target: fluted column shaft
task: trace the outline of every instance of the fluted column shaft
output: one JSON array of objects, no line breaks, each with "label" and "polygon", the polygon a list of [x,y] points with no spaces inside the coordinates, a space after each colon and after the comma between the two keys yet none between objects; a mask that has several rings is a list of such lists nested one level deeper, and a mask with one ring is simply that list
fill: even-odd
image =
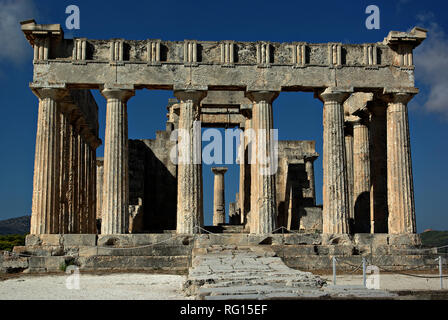
[{"label": "fluted column shaft", "polygon": [[127,102],[130,97],[134,95],[134,90],[112,88],[108,88],[101,91],[102,95],[107,99],[106,124],[104,158],[104,166],[102,220],[102,234],[122,234],[127,233],[129,220],[129,210],[128,206],[129,196],[128,171],[128,143]]},{"label": "fluted column shaft", "polygon": [[305,161],[305,168],[307,175],[307,176],[309,183],[309,188],[311,192],[311,195],[313,200],[312,205],[316,206],[316,200],[315,185],[314,166],[314,162],[316,158],[306,158]]},{"label": "fluted column shaft", "polygon": [[407,106],[407,102],[412,98],[412,94],[402,93],[404,94],[397,93],[392,95],[387,107],[387,177],[389,218],[388,223],[389,233],[394,234],[410,234],[416,232],[415,209],[414,201],[412,169],[410,143],[409,127]]},{"label": "fluted column shaft", "polygon": [[173,94],[180,100],[179,133],[180,140],[178,146],[179,154],[178,161],[178,182],[177,205],[177,225],[176,230],[178,234],[192,234],[200,232],[198,228],[203,226],[203,211],[202,168],[202,162],[201,133],[199,123],[195,125],[195,121],[200,121],[200,102],[207,94],[203,91],[177,91]]},{"label": "fluted column shaft", "polygon": [[386,139],[387,133],[386,122],[386,105],[383,105],[380,100],[375,100],[374,105],[370,108],[371,114],[369,129],[370,141],[370,153],[371,163],[370,167],[371,173],[371,178],[370,211],[374,221],[373,225],[371,225],[371,232],[376,233],[387,233],[388,228],[387,213],[388,209],[387,202],[387,148]]},{"label": "fluted column shaft", "polygon": [[353,159],[353,127],[351,123],[346,123],[345,134],[345,143],[346,157],[347,171],[348,205],[348,215],[349,221],[354,221],[354,195],[353,197],[354,189],[354,182]]},{"label": "fluted column shaft", "polygon": [[225,181],[224,176],[228,169],[224,167],[216,167],[211,169],[214,174],[214,204],[213,225],[217,226],[225,223]]},{"label": "fluted column shaft", "polygon": [[[270,233],[276,228],[277,212],[275,174],[278,160],[274,152],[275,144],[273,140],[273,116],[272,103],[278,95],[278,92],[271,92],[261,91],[259,92],[247,92],[246,95],[253,103],[252,114],[252,127],[256,136],[256,159],[252,159],[256,164],[252,171],[251,178],[253,181],[254,190],[251,190],[251,196],[256,198],[251,202],[251,226],[250,232],[257,234],[266,234]],[[253,201],[256,208],[252,208]]]},{"label": "fluted column shaft", "polygon": [[37,128],[35,158],[33,186],[32,214],[30,232],[32,234],[52,234],[59,233],[59,215],[60,209],[59,204],[60,186],[60,163],[59,159],[60,155],[60,139],[59,132],[60,120],[59,122],[60,113],[57,101],[59,97],[59,93],[57,89],[44,88],[35,91],[39,99],[38,123]]},{"label": "fluted column shaft", "polygon": [[323,233],[332,234],[343,234],[349,232],[348,223],[348,195],[346,162],[344,132],[344,116],[342,103],[347,97],[349,93],[333,90],[329,88],[319,95],[324,102],[323,119],[323,212]]},{"label": "fluted column shaft", "polygon": [[371,187],[370,178],[370,161],[369,138],[369,130],[365,120],[360,119],[353,124],[353,170],[354,174],[353,193],[353,198],[355,214],[355,231],[358,233],[367,233],[371,232],[371,226],[373,223],[370,211],[370,191]]}]

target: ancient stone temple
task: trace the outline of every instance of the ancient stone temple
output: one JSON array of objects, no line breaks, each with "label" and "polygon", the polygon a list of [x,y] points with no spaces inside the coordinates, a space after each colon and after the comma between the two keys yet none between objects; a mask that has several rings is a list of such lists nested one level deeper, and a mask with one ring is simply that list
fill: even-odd
[{"label": "ancient stone temple", "polygon": [[[240,232],[256,235],[271,234],[280,228],[322,234],[322,236],[364,234],[412,235],[416,233],[415,213],[407,104],[418,91],[414,86],[413,50],[426,38],[426,30],[416,27],[408,32],[391,31],[382,42],[359,44],[293,42],[289,43],[220,41],[169,41],[154,39],[138,41],[122,39],[96,40],[83,38],[65,39],[60,25],[40,25],[33,20],[22,22],[22,29],[34,52],[34,76],[30,86],[40,102],[36,146],[31,234],[86,234],[119,235],[131,233],[159,233],[171,230],[179,234],[191,235],[199,233],[204,224],[201,149],[201,139],[195,135],[195,123],[205,127],[241,129],[239,191],[232,206],[232,224],[240,225]],[[313,163],[319,157],[313,141],[276,141],[273,137],[275,101],[279,94],[293,91],[313,92],[323,104],[323,206],[317,206]],[[166,129],[157,133],[155,140],[128,140],[127,110],[138,90],[171,90],[175,98],[169,100]],[[226,169],[215,168],[215,201],[214,224],[225,224],[223,189]],[[104,141],[98,139],[98,108],[90,90],[99,90],[107,103]],[[182,145],[172,138],[173,132],[180,129],[189,134]],[[169,152],[175,147],[185,161],[174,164]],[[252,130],[259,136],[258,143],[250,144],[245,133]],[[96,147],[104,143],[104,160],[96,159]],[[268,156],[270,162],[249,162],[250,156],[256,159]],[[263,174],[276,159],[275,172]]]}]

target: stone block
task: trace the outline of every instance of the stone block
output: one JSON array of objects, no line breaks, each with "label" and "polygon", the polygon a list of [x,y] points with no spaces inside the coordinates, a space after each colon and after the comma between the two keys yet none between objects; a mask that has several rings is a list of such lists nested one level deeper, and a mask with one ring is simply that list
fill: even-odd
[{"label": "stone block", "polygon": [[421,244],[421,240],[420,235],[416,234],[397,234],[399,235],[390,234],[389,237],[389,244],[392,245],[401,245],[420,246]]},{"label": "stone block", "polygon": [[187,270],[189,263],[189,257],[185,256],[170,257],[142,256],[93,256],[89,257],[79,258],[80,268],[82,270],[119,270],[123,271],[130,270],[155,270],[160,269]]},{"label": "stone block", "polygon": [[285,234],[284,237],[284,244],[289,245],[318,245],[322,243],[322,238],[321,234],[313,233],[302,233],[304,234],[296,233],[292,233],[290,234]]},{"label": "stone block", "polygon": [[352,245],[330,245],[329,247],[328,245],[329,255],[336,256],[352,256],[354,252],[354,248],[356,248]]},{"label": "stone block", "polygon": [[300,208],[300,228],[301,230],[312,231],[322,231],[323,227],[322,212],[322,208],[320,207],[304,207]]},{"label": "stone block", "polygon": [[353,245],[353,241],[351,236],[348,234],[322,234],[322,245]]},{"label": "stone block", "polygon": [[388,234],[376,234],[362,233],[358,233],[360,234],[356,234],[353,236],[353,240],[356,245],[364,245],[368,246],[373,245],[371,246],[387,245],[388,243]]},{"label": "stone block", "polygon": [[32,272],[36,272],[36,270],[44,270],[48,272],[56,272],[60,271],[61,266],[65,264],[66,262],[66,257],[60,256],[62,257],[30,257],[29,260],[29,267]]},{"label": "stone block", "polygon": [[317,246],[313,245],[284,245],[286,246],[273,245],[272,248],[279,257],[286,256],[306,256],[305,260],[307,256],[317,255],[318,251]]},{"label": "stone block", "polygon": [[6,258],[2,257],[3,261],[0,261],[0,265],[4,271],[8,273],[11,272],[15,272],[21,270],[27,269],[29,264],[28,263],[28,258],[24,257],[11,256]]},{"label": "stone block", "polygon": [[27,235],[25,241],[26,246],[35,246],[39,245],[48,246],[58,246],[62,245],[62,235],[58,234],[42,234],[40,235]]},{"label": "stone block", "polygon": [[158,234],[126,234],[124,235],[98,235],[98,240],[97,244],[101,247],[105,246],[108,247],[134,247],[147,245],[154,244],[175,245],[182,244],[189,244],[193,242],[194,237],[189,235]]},{"label": "stone block", "polygon": [[64,247],[65,246],[95,246],[96,244],[97,235],[93,234],[64,234],[66,235],[62,235],[62,239]]},{"label": "stone block", "polygon": [[36,245],[32,246],[16,246],[14,247],[13,252],[17,253],[18,254],[34,256],[62,256],[66,253],[64,253],[64,248],[61,246],[49,246],[39,245]]}]

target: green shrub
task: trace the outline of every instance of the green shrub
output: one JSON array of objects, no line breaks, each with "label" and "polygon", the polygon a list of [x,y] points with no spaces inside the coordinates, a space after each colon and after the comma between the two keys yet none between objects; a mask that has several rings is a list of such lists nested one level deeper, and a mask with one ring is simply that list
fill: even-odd
[{"label": "green shrub", "polygon": [[25,239],[26,235],[0,235],[0,250],[10,251],[12,250],[14,246],[24,246],[25,244]]}]

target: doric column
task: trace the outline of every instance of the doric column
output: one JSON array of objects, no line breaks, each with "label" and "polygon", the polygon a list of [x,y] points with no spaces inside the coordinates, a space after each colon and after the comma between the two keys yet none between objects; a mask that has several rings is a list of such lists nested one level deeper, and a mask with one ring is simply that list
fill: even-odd
[{"label": "doric column", "polygon": [[348,196],[347,179],[344,132],[344,116],[342,103],[348,96],[349,93],[332,88],[328,88],[319,96],[324,103],[323,114],[323,208],[323,233],[332,234],[341,234],[348,233]]},{"label": "doric column", "polygon": [[410,234],[416,232],[415,209],[414,200],[411,155],[407,104],[414,95],[411,93],[404,93],[399,92],[390,94],[387,110],[387,170],[388,200],[389,214],[388,225],[390,234]]},{"label": "doric column", "polygon": [[225,223],[225,185],[224,176],[228,169],[225,167],[215,167],[211,169],[214,174],[214,203],[213,222],[213,226],[217,226]]},{"label": "doric column", "polygon": [[307,156],[309,157],[305,157],[304,162],[305,160],[305,169],[307,174],[307,178],[309,182],[309,188],[312,198],[313,199],[311,204],[314,206],[316,205],[315,181],[314,172],[314,162],[317,158],[313,156]]},{"label": "doric column", "polygon": [[70,125],[70,135],[69,139],[70,143],[69,160],[69,169],[68,167],[69,175],[67,196],[68,200],[68,233],[71,234],[78,233],[79,231],[78,201],[79,193],[78,177],[79,173],[78,162],[78,133],[74,125]]},{"label": "doric column", "polygon": [[255,149],[256,158],[251,161],[256,164],[251,174],[252,185],[251,192],[251,197],[255,197],[251,202],[251,223],[250,232],[257,234],[266,234],[270,233],[276,228],[277,212],[275,176],[278,165],[278,159],[275,150],[275,143],[272,130],[273,128],[273,118],[272,103],[278,95],[278,92],[260,91],[256,92],[247,92],[246,95],[253,103],[252,112],[252,127],[256,136],[256,142]]},{"label": "doric column", "polygon": [[370,197],[370,190],[371,186],[370,181],[370,167],[369,132],[366,120],[359,118],[353,122],[353,173],[354,181],[353,185],[354,221],[355,233],[367,233],[371,232]]},{"label": "doric column", "polygon": [[111,88],[106,88],[101,91],[103,96],[107,99],[106,124],[104,158],[104,166],[102,220],[102,234],[125,234],[128,230],[128,226],[129,210],[128,205],[129,195],[128,172],[128,144],[127,109],[127,102],[130,97],[134,95],[134,91],[129,89]]},{"label": "doric column", "polygon": [[371,172],[371,191],[370,210],[373,222],[371,222],[371,233],[387,233],[388,228],[387,215],[388,208],[387,201],[387,152],[386,137],[387,133],[386,122],[386,112],[387,106],[381,101],[376,99],[370,109],[371,118],[370,119],[369,133],[370,137],[370,152],[371,164],[370,168]]},{"label": "doric column", "polygon": [[104,159],[102,158],[97,158],[96,163],[96,215],[96,219],[101,219],[102,217],[102,205],[103,187],[104,163]]},{"label": "doric column", "polygon": [[202,200],[203,196],[202,183],[202,161],[201,134],[200,123],[195,121],[200,121],[200,102],[206,95],[206,91],[200,91],[192,90],[190,91],[175,91],[174,94],[180,101],[179,106],[180,110],[179,123],[179,141],[178,148],[179,152],[178,163],[178,183],[177,206],[177,225],[176,229],[178,234],[191,234],[198,233],[198,227],[203,227],[203,207]]},{"label": "doric column", "polygon": [[61,91],[57,89],[47,88],[33,90],[39,99],[39,105],[35,157],[33,189],[32,213],[30,234],[52,234],[59,233],[59,216],[60,208],[59,204],[60,188],[60,163],[59,159],[60,155],[60,114],[59,107],[57,102],[60,97]]},{"label": "doric column", "polygon": [[68,114],[61,112],[59,118],[60,124],[59,126],[60,132],[59,136],[60,140],[60,154],[59,158],[60,164],[59,163],[60,169],[59,196],[59,234],[67,234],[69,231],[68,227],[69,223],[69,203],[70,199],[69,186],[69,176],[70,154],[70,126]]},{"label": "doric column", "polygon": [[353,159],[353,125],[351,121],[346,121],[345,124],[345,130],[344,128],[345,138],[346,161],[347,167],[347,185],[348,191],[347,189],[348,197],[348,213],[349,223],[350,227],[353,226],[354,220],[354,195],[353,197],[354,189],[354,182]]}]

